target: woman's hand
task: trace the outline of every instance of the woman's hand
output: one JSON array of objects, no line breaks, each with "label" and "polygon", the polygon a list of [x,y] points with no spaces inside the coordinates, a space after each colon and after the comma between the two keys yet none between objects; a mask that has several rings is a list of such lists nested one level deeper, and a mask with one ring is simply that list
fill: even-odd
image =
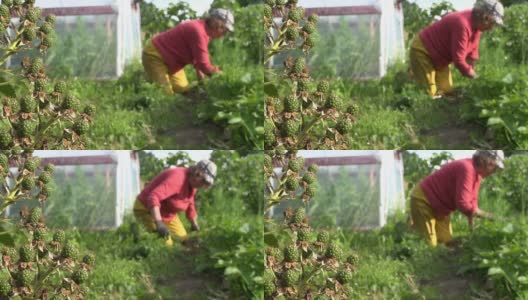
[{"label": "woman's hand", "polygon": [[469,78],[474,79],[478,78],[478,76],[474,69],[471,69],[468,75]]},{"label": "woman's hand", "polygon": [[477,209],[474,214],[475,215],[478,217],[490,220],[495,220],[495,216],[492,214],[488,212],[482,210],[478,208]]}]

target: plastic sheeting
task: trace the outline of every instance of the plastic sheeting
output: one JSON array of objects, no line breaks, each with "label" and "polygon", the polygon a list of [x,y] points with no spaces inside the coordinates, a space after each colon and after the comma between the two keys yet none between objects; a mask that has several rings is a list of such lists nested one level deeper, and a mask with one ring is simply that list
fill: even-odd
[{"label": "plastic sheeting", "polygon": [[314,48],[309,62],[311,66],[322,70],[324,76],[338,76],[348,78],[367,78],[384,76],[391,63],[404,58],[405,52],[403,18],[403,10],[396,5],[394,0],[355,0],[351,1],[333,0],[300,0],[299,5],[305,8],[308,14],[315,12],[320,15],[320,21],[318,27],[321,42]]},{"label": "plastic sheeting", "polygon": [[[136,197],[140,191],[139,163],[135,152],[126,150],[110,151],[103,150],[99,151],[53,151],[35,151],[34,155],[41,157],[44,163],[51,162],[56,164],[56,169],[53,175],[52,193],[46,202],[43,210],[49,226],[66,227],[74,226],[82,228],[97,229],[113,228],[120,226],[126,213],[131,211]],[[23,201],[9,207],[9,215],[16,216],[22,205],[32,206],[36,205],[36,201]]]},{"label": "plastic sheeting", "polygon": [[[299,151],[298,155],[304,157],[307,165],[314,163],[319,164],[319,169],[317,174],[318,191],[314,197],[308,202],[307,213],[310,218],[310,224],[315,227],[327,227],[336,226],[346,229],[370,229],[384,226],[392,213],[405,209],[405,203],[403,172],[403,163],[397,151],[388,151]],[[271,215],[280,219],[285,208],[299,206],[301,201],[297,201],[283,203],[274,207]]]},{"label": "plastic sheeting", "polygon": [[49,70],[63,76],[76,76],[86,78],[110,78],[120,76],[129,61],[140,58],[142,45],[141,40],[140,15],[139,5],[133,5],[133,0],[91,0],[85,1],[63,0],[36,0],[36,6],[43,8],[44,14],[52,13],[57,15],[57,20],[55,26],[58,38],[56,47],[52,48],[46,62],[50,66]]}]

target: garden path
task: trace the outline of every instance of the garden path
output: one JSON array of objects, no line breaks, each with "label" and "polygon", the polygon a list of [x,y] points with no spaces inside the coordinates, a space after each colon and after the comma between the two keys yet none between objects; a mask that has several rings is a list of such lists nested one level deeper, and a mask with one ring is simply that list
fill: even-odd
[{"label": "garden path", "polygon": [[185,300],[195,300],[224,299],[222,293],[220,291],[221,282],[218,282],[218,278],[197,271],[194,262],[196,251],[199,251],[198,246],[191,241],[191,244],[186,244],[177,253],[174,258],[177,262],[179,269],[175,272],[173,277],[167,278],[162,278],[158,279],[158,284],[172,291],[171,294],[175,297],[166,298],[164,299]]},{"label": "garden path", "polygon": [[438,291],[439,299],[444,299],[461,300],[470,299],[473,294],[472,287],[476,287],[478,284],[475,279],[470,276],[458,274],[459,267],[458,260],[460,255],[462,255],[462,249],[456,246],[454,249],[441,256],[442,262],[444,265],[443,271],[434,278],[427,280],[421,280],[422,287],[427,289],[431,288]]},{"label": "garden path", "polygon": [[436,112],[439,116],[438,119],[444,120],[432,129],[424,130],[423,134],[427,137],[435,139],[442,149],[464,149],[473,148],[476,146],[473,142],[474,139],[482,140],[485,135],[485,132],[483,128],[477,124],[465,122],[466,121],[460,119],[459,109],[464,100],[460,98],[453,99],[440,99],[436,101],[447,101],[444,106],[442,104]]},{"label": "garden path", "polygon": [[[177,104],[173,109],[174,113],[172,122],[167,122],[170,126],[158,129],[158,139],[157,143],[166,149],[178,149],[182,150],[189,149],[210,149],[212,143],[223,137],[223,129],[213,124],[206,124],[198,122],[195,114],[197,113],[196,108],[198,100],[194,96],[190,96]],[[223,148],[223,147],[216,145],[215,148]]]}]

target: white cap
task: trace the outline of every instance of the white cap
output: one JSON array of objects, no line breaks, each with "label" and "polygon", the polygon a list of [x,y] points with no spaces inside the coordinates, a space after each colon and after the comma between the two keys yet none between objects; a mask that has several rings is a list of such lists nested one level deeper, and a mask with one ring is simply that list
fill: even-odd
[{"label": "white cap", "polygon": [[477,8],[487,12],[491,14],[496,24],[501,25],[503,25],[504,9],[503,5],[497,0],[477,0],[473,8]]},{"label": "white cap", "polygon": [[217,170],[217,166],[212,161],[208,160],[201,160],[196,164],[197,168],[203,172],[203,177],[208,184],[212,185],[216,176]]},{"label": "white cap", "polygon": [[504,152],[501,150],[477,150],[476,155],[481,157],[485,156],[493,159],[496,165],[499,169],[504,169]]},{"label": "white cap", "polygon": [[231,32],[235,31],[234,30],[234,17],[233,13],[229,10],[220,8],[216,9],[211,10],[209,15],[212,16],[218,17],[220,19],[224,21],[227,30]]}]

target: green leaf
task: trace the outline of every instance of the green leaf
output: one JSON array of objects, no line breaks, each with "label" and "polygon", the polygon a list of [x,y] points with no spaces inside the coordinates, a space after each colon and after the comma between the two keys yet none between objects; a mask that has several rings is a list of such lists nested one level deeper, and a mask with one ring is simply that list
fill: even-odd
[{"label": "green leaf", "polygon": [[249,233],[251,228],[249,223],[244,223],[239,229],[240,232],[245,234]]},{"label": "green leaf", "polygon": [[491,126],[495,125],[502,124],[504,123],[502,119],[498,117],[492,117],[494,118],[489,118],[487,124],[487,126]]},{"label": "green leaf", "polygon": [[525,126],[520,126],[522,127],[518,127],[517,130],[519,133],[523,134],[527,134],[528,132],[528,128]]},{"label": "green leaf", "polygon": [[240,117],[236,117],[229,119],[228,123],[231,124],[241,123],[242,122],[242,118]]},{"label": "green leaf", "polygon": [[248,72],[249,73],[247,73],[241,77],[240,81],[247,84],[248,82],[249,84],[252,80],[252,74]]},{"label": "green leaf", "polygon": [[262,126],[257,127],[255,128],[255,132],[259,134],[264,134],[264,127]]},{"label": "green leaf", "polygon": [[278,97],[279,95],[278,88],[272,83],[269,82],[264,84],[264,91],[267,96],[274,97]]},{"label": "green leaf", "polygon": [[502,230],[502,232],[507,233],[513,233],[514,229],[513,225],[512,223],[508,223]]},{"label": "green leaf", "polygon": [[239,274],[241,273],[239,269],[235,267],[227,267],[224,272],[224,276],[227,276]]},{"label": "green leaf", "polygon": [[9,233],[0,233],[0,244],[3,245],[13,246],[14,244],[14,240],[13,236]]},{"label": "green leaf", "polygon": [[486,118],[484,117],[488,117],[492,114],[491,113],[489,110],[485,109],[483,109],[480,113],[479,117]]},{"label": "green leaf", "polygon": [[14,241],[11,224],[7,223],[1,223],[0,226],[0,245],[5,245],[12,246],[14,245]]},{"label": "green leaf", "polygon": [[501,269],[503,268],[497,267],[493,267],[488,270],[488,276],[499,275],[503,275],[504,273],[505,272]]},{"label": "green leaf", "polygon": [[273,247],[278,247],[279,245],[278,239],[273,233],[267,232],[264,235],[264,241],[266,245]]},{"label": "green leaf", "polygon": [[502,78],[502,82],[509,84],[513,83],[514,79],[512,74],[510,73],[507,74],[507,75]]},{"label": "green leaf", "polygon": [[5,78],[1,77],[0,78],[0,93],[8,97],[16,97],[16,93],[14,88],[13,85],[8,82]]}]

